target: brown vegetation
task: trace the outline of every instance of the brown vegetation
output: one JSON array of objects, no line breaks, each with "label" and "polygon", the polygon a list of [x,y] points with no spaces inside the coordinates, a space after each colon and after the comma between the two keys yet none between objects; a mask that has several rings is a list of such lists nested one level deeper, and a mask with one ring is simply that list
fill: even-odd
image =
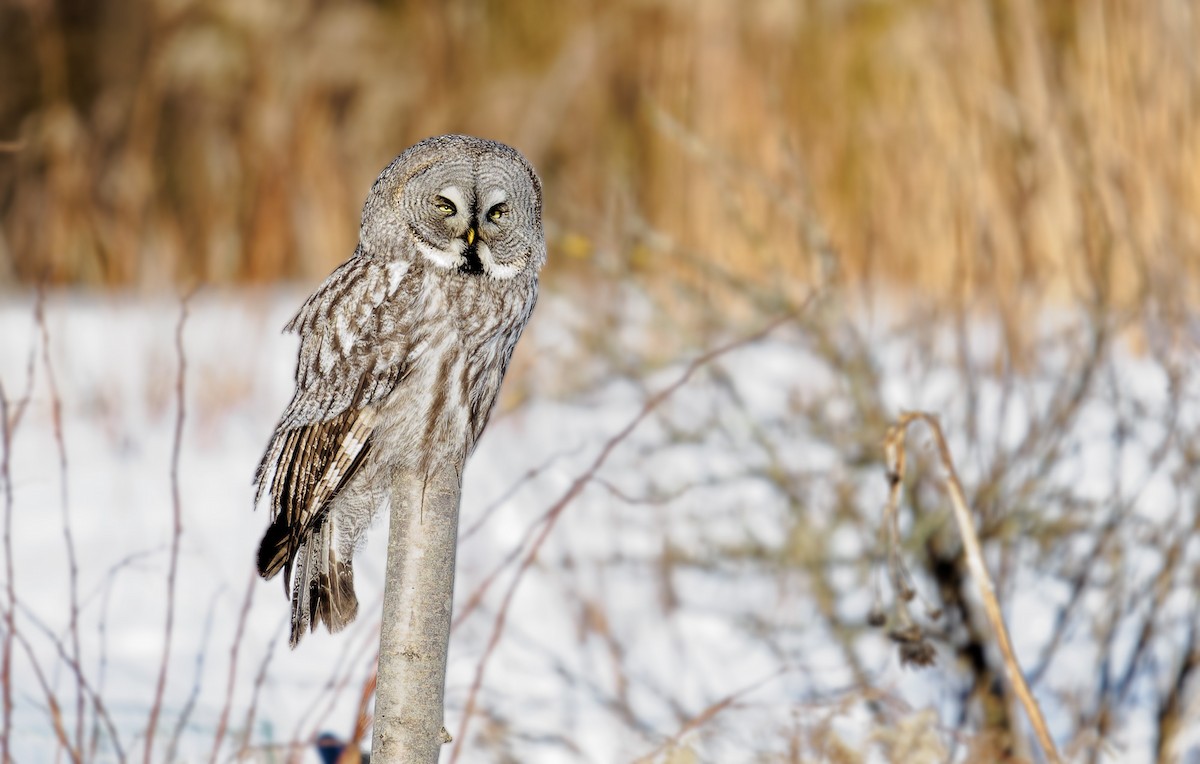
[{"label": "brown vegetation", "polygon": [[[603,3],[286,3],[27,0],[0,9],[0,278],[32,282],[150,287],[197,280],[220,283],[321,277],[353,247],[359,205],[373,176],[397,151],[428,134],[461,130],[509,141],[528,154],[545,175],[555,274],[582,267],[710,292],[732,274],[760,285],[840,276],[898,281],[949,296],[1063,294],[1103,288],[1135,300],[1150,292],[1176,306],[1189,297],[1200,243],[1200,114],[1199,19],[1187,2],[972,0],[701,3],[664,0]],[[837,263],[823,263],[813,247],[814,214],[838,249]]]}]

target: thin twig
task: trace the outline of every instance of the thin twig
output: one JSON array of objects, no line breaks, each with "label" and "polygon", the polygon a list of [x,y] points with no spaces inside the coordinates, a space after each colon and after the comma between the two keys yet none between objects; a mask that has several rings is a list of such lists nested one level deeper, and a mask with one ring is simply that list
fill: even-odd
[{"label": "thin twig", "polygon": [[144,764],[151,764],[156,725],[161,711],[167,678],[174,624],[175,597],[180,541],[182,534],[182,512],[179,477],[179,465],[185,414],[185,403],[186,356],[184,351],[183,334],[188,315],[188,302],[194,291],[182,298],[180,316],[175,333],[175,344],[178,360],[178,370],[176,384],[177,408],[171,458],[170,474],[173,527],[168,567],[166,617],[163,648],[158,678],[147,727],[144,760]]},{"label": "thin twig", "polygon": [[251,570],[248,584],[230,650],[230,661],[225,699],[218,721],[211,755],[209,760],[211,764],[215,764],[226,732],[228,721],[232,706],[238,659],[246,624],[258,578],[256,570]]},{"label": "thin twig", "polygon": [[481,512],[479,516],[471,526],[460,533],[458,541],[460,546],[484,526],[492,514],[517,493],[521,488],[535,479],[543,472],[565,456],[574,454],[577,450],[557,452],[542,463],[530,468],[511,484],[509,488],[492,501],[490,505]]},{"label": "thin twig", "polygon": [[[0,457],[0,477],[4,484],[4,520],[3,541],[5,561],[7,604],[4,613],[5,628],[3,642],[0,648],[0,687],[2,691],[2,722],[0,726],[0,761],[11,762],[11,741],[13,703],[12,696],[12,664],[13,642],[16,633],[15,615],[18,604],[15,585],[15,575],[12,536],[12,523],[14,504],[11,461],[13,438],[31,398],[36,368],[37,330],[36,320],[26,362],[25,390],[12,408],[0,382],[0,440],[4,450]],[[40,311],[45,292],[38,289],[35,300],[35,314]]]},{"label": "thin twig", "polygon": [[[372,713],[369,709],[376,690],[378,677],[377,670],[372,670],[368,678],[364,681],[361,693],[353,731],[339,760],[339,764],[349,764],[359,761],[362,740],[366,739],[366,733],[373,723]],[[371,664],[377,665],[377,657]]]},{"label": "thin twig", "polygon": [[789,671],[788,667],[783,667],[768,675],[738,690],[711,704],[699,713],[687,719],[677,732],[652,751],[636,759],[633,764],[652,764],[660,753],[669,747],[677,745],[686,734],[705,725],[742,698]]},{"label": "thin twig", "polygon": [[288,619],[283,619],[268,647],[256,676],[244,723],[242,738],[237,751],[231,759],[239,761],[245,757],[250,747],[250,739],[253,733],[254,724],[261,690],[265,683],[271,661],[274,656],[281,638],[289,624]]},{"label": "thin twig", "polygon": [[[42,364],[45,370],[49,393],[53,432],[59,464],[59,482],[62,531],[66,552],[69,577],[69,599],[68,604],[70,611],[69,631],[73,658],[77,664],[81,663],[81,644],[79,633],[78,565],[71,523],[68,481],[68,460],[64,433],[62,403],[58,388],[50,351],[50,335],[44,311],[44,294],[39,289],[39,296],[35,304],[35,322],[41,337]],[[84,737],[85,698],[82,687],[76,686],[76,714],[75,747],[82,752]]]},{"label": "thin twig", "polygon": [[48,683],[31,646],[23,634],[14,634],[15,638],[21,645],[27,654],[36,677],[47,699],[47,711],[60,747],[66,749],[69,758],[75,764],[80,764],[80,752],[71,746],[63,721],[60,705]]},{"label": "thin twig", "polygon": [[[31,332],[29,351],[26,360],[24,392],[10,404],[11,409],[9,426],[10,432],[15,433],[32,397],[32,393],[36,375],[36,364],[39,330],[35,319]],[[36,315],[45,299],[44,290],[39,289],[36,293],[34,310]]]},{"label": "thin twig", "polygon": [[[97,594],[101,594],[100,615],[97,626],[98,644],[98,662],[96,685],[93,694],[97,697],[103,697],[106,683],[108,660],[108,627],[109,607],[118,574],[138,561],[151,555],[153,551],[143,551],[130,554],[110,567],[103,580],[94,591],[83,599],[84,607]],[[88,747],[88,758],[93,759],[99,743],[99,725],[94,725],[92,739]]]},{"label": "thin twig", "polygon": [[[29,622],[39,630],[54,647],[60,660],[70,669],[77,685],[90,701],[98,720],[103,723],[107,730],[113,746],[113,752],[118,762],[125,762],[126,758],[116,726],[111,717],[100,693],[87,680],[81,664],[75,661],[55,632],[30,609],[22,604],[22,612]],[[24,640],[23,635],[18,635],[18,639]],[[31,660],[34,654],[30,653]]]},{"label": "thin twig", "polygon": [[223,588],[214,593],[207,612],[199,648],[196,655],[194,677],[191,690],[180,712],[170,739],[164,761],[173,762],[178,760],[177,750],[184,731],[195,707],[196,701],[201,691],[205,674],[204,668],[209,648],[216,607],[223,593]]},{"label": "thin twig", "polygon": [[3,695],[3,719],[0,732],[0,761],[7,762],[12,761],[10,746],[13,711],[11,662],[15,625],[16,595],[15,591],[12,540],[12,521],[13,499],[10,458],[11,444],[11,432],[8,415],[8,401],[2,383],[0,383],[0,444],[3,448],[0,458],[0,477],[4,485],[4,521],[3,540],[5,559],[6,585],[8,602],[4,614],[5,626],[3,642],[0,648],[0,685]]},{"label": "thin twig", "polygon": [[1188,628],[1188,635],[1184,642],[1179,664],[1165,696],[1159,702],[1156,712],[1156,720],[1155,761],[1167,761],[1175,746],[1177,736],[1186,729],[1185,723],[1188,715],[1185,701],[1187,690],[1196,672],[1200,670],[1200,642],[1196,620],[1193,618]]},{"label": "thin twig", "polygon": [[1007,626],[995,593],[995,587],[984,561],[982,549],[967,502],[947,444],[937,418],[925,412],[905,412],[900,418],[899,422],[888,430],[885,441],[889,472],[889,480],[894,489],[904,480],[905,440],[908,426],[914,421],[922,421],[932,430],[945,474],[945,483],[950,496],[955,519],[961,535],[967,564],[979,590],[987,617],[991,625],[1004,660],[1006,673],[1013,690],[1022,704],[1039,740],[1043,753],[1048,761],[1056,763],[1061,760],[1038,703],[1027,683],[1012,646]]},{"label": "thin twig", "polygon": [[[365,655],[371,654],[369,665],[373,674],[378,660],[378,639],[380,623],[372,628],[365,628],[360,632],[361,640],[356,648],[339,652],[338,656],[328,674],[328,679],[299,718],[290,739],[294,743],[306,743],[317,736],[350,684]],[[362,612],[379,612],[382,606],[382,594],[374,599],[369,606],[362,608]],[[355,621],[364,625],[366,621]]]}]

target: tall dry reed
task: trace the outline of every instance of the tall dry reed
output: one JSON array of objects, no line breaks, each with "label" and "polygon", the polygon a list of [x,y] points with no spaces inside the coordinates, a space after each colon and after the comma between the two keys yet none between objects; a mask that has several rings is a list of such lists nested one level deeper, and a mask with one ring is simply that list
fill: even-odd
[{"label": "tall dry reed", "polygon": [[[0,9],[0,280],[152,288],[197,280],[221,283],[319,278],[352,250],[361,199],[375,174],[397,151],[428,134],[462,130],[511,142],[528,154],[545,176],[555,273],[596,270],[645,281],[681,303],[723,292],[730,282],[770,288],[828,278],[899,282],[950,298],[995,299],[1017,308],[1048,295],[1138,302],[1150,293],[1168,311],[1194,296],[1200,238],[1200,83],[1200,18],[1184,0],[1043,3],[1032,0],[686,2],[682,0],[620,0],[610,3],[284,3],[25,0]],[[823,220],[838,256],[824,264],[812,244],[812,217]]]}]

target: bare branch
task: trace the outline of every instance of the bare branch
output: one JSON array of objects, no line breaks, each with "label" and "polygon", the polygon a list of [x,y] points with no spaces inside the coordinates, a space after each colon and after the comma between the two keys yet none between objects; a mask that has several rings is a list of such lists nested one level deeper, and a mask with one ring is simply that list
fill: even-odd
[{"label": "bare branch", "polygon": [[211,764],[215,764],[227,727],[229,716],[231,712],[239,653],[243,639],[244,631],[258,578],[256,571],[251,569],[249,582],[238,620],[230,651],[230,661],[225,699],[214,736],[212,752],[209,760]]},{"label": "bare branch", "polygon": [[170,474],[173,527],[168,566],[166,617],[163,648],[158,679],[147,725],[144,760],[145,764],[151,764],[156,725],[161,711],[167,678],[174,624],[175,597],[180,541],[182,534],[182,510],[179,477],[179,465],[185,414],[185,402],[186,356],[184,351],[183,332],[188,316],[188,302],[194,291],[183,298],[175,335],[175,344],[178,360],[178,368],[176,384],[177,408],[172,449]]},{"label": "bare branch", "polygon": [[[639,412],[619,431],[606,442],[589,467],[573,481],[564,494],[543,515],[537,522],[541,524],[541,531],[524,557],[505,594],[494,624],[491,636],[477,667],[464,710],[455,745],[451,753],[450,764],[454,764],[464,747],[469,726],[488,661],[498,644],[504,629],[508,611],[516,591],[563,511],[593,479],[615,449],[656,409],[689,381],[699,369],[727,353],[759,341],[780,326],[796,317],[797,313],[788,313],[772,321],[751,335],[711,350],[694,359],[675,381],[648,399]],[[799,310],[804,311],[810,301],[806,301]]]},{"label": "bare branch", "polygon": [[211,599],[205,620],[202,637],[196,655],[194,676],[191,690],[180,712],[168,744],[164,760],[170,762],[178,760],[177,751],[185,728],[195,707],[196,701],[202,688],[205,675],[204,668],[208,652],[216,607],[221,598],[222,590],[218,589]]},{"label": "bare branch", "polygon": [[8,410],[8,399],[0,382],[0,444],[3,448],[0,458],[0,477],[3,481],[4,499],[4,522],[3,539],[5,562],[7,605],[4,611],[5,628],[3,642],[0,648],[0,688],[2,692],[3,719],[0,728],[0,760],[7,762],[12,760],[10,748],[13,704],[12,697],[12,650],[15,633],[15,612],[17,603],[15,591],[12,534],[13,500],[11,470],[11,431]]},{"label": "bare branch", "polygon": [[[91,686],[87,680],[82,667],[67,650],[63,643],[50,627],[42,621],[29,608],[21,605],[24,615],[46,638],[54,647],[59,658],[70,670],[78,688],[89,698],[98,718],[104,725],[111,739],[116,759],[121,762],[127,761],[116,726],[110,715],[99,691]],[[17,638],[25,644],[28,652],[30,648],[23,635],[18,634]],[[34,654],[30,651],[29,658],[36,663]],[[35,670],[40,672],[40,668],[35,665]]]},{"label": "bare branch", "polygon": [[250,739],[253,732],[259,697],[262,687],[265,683],[269,667],[280,640],[289,624],[288,620],[284,619],[268,647],[255,678],[251,697],[243,725],[242,738],[236,753],[232,758],[236,760],[242,760],[250,749]]},{"label": "bare branch", "polygon": [[49,685],[33,651],[32,647],[24,636],[20,634],[14,634],[15,639],[19,642],[27,654],[36,677],[46,697],[47,703],[47,712],[50,718],[56,738],[61,748],[65,749],[73,764],[80,764],[80,752],[71,745],[69,738],[62,719],[61,707],[53,691]]},{"label": "bare branch", "polygon": [[634,764],[652,764],[660,753],[669,747],[678,744],[687,733],[700,728],[711,721],[723,711],[736,704],[740,699],[787,672],[786,666],[730,694],[708,706],[698,714],[686,720],[677,732],[652,751],[636,759]]},{"label": "bare branch", "polygon": [[[69,577],[69,605],[70,613],[69,630],[73,659],[77,665],[81,660],[81,644],[79,634],[78,564],[71,523],[68,483],[68,461],[64,434],[62,405],[50,352],[50,336],[44,310],[45,300],[41,289],[35,303],[35,322],[41,337],[41,353],[49,390],[53,431],[59,466],[59,482],[62,531],[66,553]],[[84,736],[85,699],[82,687],[76,686],[76,714],[75,747],[82,752]]]}]

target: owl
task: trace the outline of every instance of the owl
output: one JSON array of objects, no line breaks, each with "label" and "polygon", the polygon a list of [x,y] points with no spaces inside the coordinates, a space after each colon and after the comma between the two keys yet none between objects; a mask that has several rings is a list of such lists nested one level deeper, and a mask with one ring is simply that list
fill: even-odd
[{"label": "owl", "polygon": [[365,200],[357,250],[321,284],[284,329],[300,334],[295,393],[278,422],[255,475],[256,505],[269,493],[271,521],[258,549],[257,570],[267,580],[284,571],[285,594],[290,586],[292,647],[321,621],[334,633],[357,616],[352,560],[376,514],[388,503],[389,478],[397,468],[428,475],[433,465],[469,457],[488,420],[513,350],[536,305],[539,272],[546,260],[540,180],[530,163],[516,150],[497,142],[457,134],[424,139],[401,154],[382,171]]}]

